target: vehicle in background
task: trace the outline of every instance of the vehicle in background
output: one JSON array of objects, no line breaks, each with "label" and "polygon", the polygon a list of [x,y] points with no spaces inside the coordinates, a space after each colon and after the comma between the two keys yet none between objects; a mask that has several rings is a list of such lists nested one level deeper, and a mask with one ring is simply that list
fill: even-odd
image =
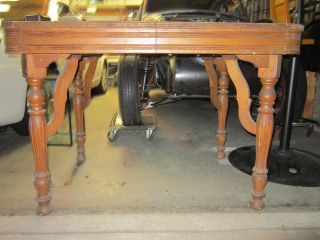
[{"label": "vehicle in background", "polygon": [[[98,60],[94,75],[92,81],[92,87],[95,93],[100,94],[105,94],[107,91],[109,87],[108,75],[107,68],[107,59],[106,55],[102,55]],[[64,69],[66,65],[66,60],[59,60],[55,62],[56,64],[58,74],[59,73],[63,72]],[[84,71],[83,76],[84,77],[88,68],[89,65],[87,64]],[[54,72],[56,71],[52,70],[50,71]]]},{"label": "vehicle in background", "polygon": [[[29,136],[28,123],[29,116],[28,113],[26,100],[27,86],[26,80],[23,76],[21,68],[21,59],[19,55],[9,55],[5,54],[5,47],[3,39],[3,31],[0,29],[0,39],[1,43],[0,52],[0,73],[1,77],[0,86],[0,127],[12,126],[12,127],[19,135]],[[103,55],[99,58],[92,82],[92,87],[95,93],[102,94],[106,93],[109,86],[110,79],[108,79],[107,63],[107,59],[105,55]],[[51,66],[56,65],[58,72],[62,72],[65,63],[63,61],[59,61]],[[78,21],[82,18],[69,16],[60,19],[64,21]],[[50,72],[57,72],[49,68]]]},{"label": "vehicle in background", "polygon": [[94,88],[94,91],[99,94],[103,94],[106,93],[109,87],[108,77],[107,66],[107,57],[106,55],[102,55],[98,60],[97,65],[94,76],[92,80],[92,88]]},{"label": "vehicle in background", "polygon": [[[119,78],[118,82],[120,114],[124,125],[127,126],[141,124],[141,111],[148,100],[150,90],[154,88],[160,88],[164,90],[169,99],[173,99],[203,95],[210,96],[210,90],[208,77],[204,65],[204,60],[202,56],[190,55],[123,55],[120,61]],[[136,21],[174,21],[197,22],[238,22],[246,20],[238,16],[231,15],[226,12],[226,1],[206,0],[201,1],[183,0],[144,0],[136,17]]]},{"label": "vehicle in background", "polygon": [[[6,127],[11,125],[15,132],[24,136],[29,136],[28,123],[29,117],[26,99],[27,87],[27,83],[22,73],[20,56],[14,55],[9,55],[5,54],[3,36],[1,31],[0,36],[1,45],[0,50],[0,74],[1,78],[0,83],[0,127]],[[94,76],[92,82],[92,87],[97,94],[105,94],[108,88],[110,79],[108,79],[107,66],[107,60],[105,55],[99,58]],[[59,70],[62,70],[62,65]],[[56,66],[59,66],[58,62]]]},{"label": "vehicle in background", "polygon": [[[141,125],[141,112],[145,106],[151,107],[147,103],[149,99],[149,92],[155,88],[160,88],[164,90],[169,101],[186,98],[209,96],[210,92],[209,82],[207,73],[205,69],[203,56],[199,55],[129,55],[123,55],[120,62],[118,84],[120,113],[122,120],[124,126]],[[243,4],[238,4],[240,11],[233,8],[236,1],[222,0],[205,0],[201,1],[185,0],[144,0],[136,17],[136,21],[174,21],[197,22],[250,22]],[[257,114],[256,107],[261,86],[258,76],[257,69],[250,63],[239,60],[239,66],[247,80],[253,100],[253,115]],[[289,65],[289,59],[284,59],[282,75],[277,88],[276,122],[280,123],[282,119],[286,83],[290,76]],[[298,76],[302,79],[301,84],[298,89],[294,118],[297,119],[301,117],[306,96],[306,81],[305,72],[299,68]],[[230,86],[230,95],[235,95],[235,89],[231,81]],[[237,2],[242,3],[241,0]]]},{"label": "vehicle in background", "polygon": [[27,111],[26,102],[27,84],[23,76],[21,68],[21,61],[20,56],[13,55],[9,55],[5,54],[5,48],[3,38],[3,32],[4,31],[0,30],[0,39],[1,43],[0,50],[0,74],[1,78],[0,83],[0,127],[4,126],[11,125],[16,132],[22,135],[28,135],[28,115]]},{"label": "vehicle in background", "polygon": [[[92,81],[92,88],[94,88],[95,92],[99,94],[103,94],[106,93],[109,85],[108,86],[107,57],[106,55],[102,55],[98,60],[96,68]],[[63,21],[67,22],[74,21],[85,21],[85,20],[81,14],[77,14],[79,15],[65,15],[59,18],[58,21]],[[56,61],[58,72],[60,72],[64,69],[66,61]],[[85,75],[88,67],[88,65],[87,65],[84,71],[84,75]]]},{"label": "vehicle in background", "polygon": [[[118,67],[117,68],[119,61],[120,57],[112,55],[111,56],[107,55],[102,55],[98,60],[96,70],[92,82],[92,87],[96,93],[101,94],[105,93],[108,88],[112,87],[115,83],[117,75]],[[75,9],[68,4],[61,1],[58,4],[57,9],[58,17],[58,21],[96,21],[94,16],[86,16],[81,13],[76,9]],[[65,63],[61,62],[57,62],[57,66],[58,70],[63,69]],[[87,72],[85,68],[84,74]]]}]

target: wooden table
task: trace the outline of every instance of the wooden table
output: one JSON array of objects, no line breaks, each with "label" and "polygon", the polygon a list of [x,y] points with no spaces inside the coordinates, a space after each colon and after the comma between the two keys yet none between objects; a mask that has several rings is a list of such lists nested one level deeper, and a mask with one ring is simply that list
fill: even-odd
[{"label": "wooden table", "polygon": [[[226,121],[228,106],[228,85],[229,76],[237,88],[237,98],[239,105],[239,117],[242,124],[247,131],[256,135],[256,160],[252,176],[253,188],[250,206],[255,209],[263,209],[264,189],[267,183],[267,158],[272,136],[274,123],[273,116],[274,111],[273,107],[276,96],[274,87],[279,77],[282,55],[293,54],[298,54],[300,47],[300,39],[303,27],[299,25],[238,23],[207,23],[175,22],[115,22],[111,23],[79,22],[6,22],[5,29],[6,53],[22,54],[25,75],[29,84],[28,101],[30,118],[29,125],[35,161],[35,184],[38,206],[37,211],[38,215],[48,215],[52,209],[50,204],[51,198],[50,192],[51,180],[47,156],[47,139],[60,129],[64,116],[65,105],[68,87],[74,81],[75,89],[74,106],[77,122],[77,160],[79,165],[86,160],[84,146],[85,139],[84,116],[84,110],[90,102],[90,79],[96,63],[96,54],[199,54],[207,56],[205,61],[210,81],[212,102],[218,110],[217,151],[217,158],[224,157],[226,137]],[[258,74],[262,84],[262,89],[259,97],[260,101],[259,115],[256,123],[251,117],[250,110],[251,101],[249,89],[246,81],[239,68],[238,59],[250,62],[258,68]],[[43,90],[43,82],[47,74],[47,66],[58,59],[68,59],[67,67],[57,80],[53,95],[54,111],[52,119],[47,123],[45,113],[45,98]],[[82,75],[85,61],[89,61],[91,68],[83,80]],[[213,64],[220,73],[220,78],[217,82]]]}]

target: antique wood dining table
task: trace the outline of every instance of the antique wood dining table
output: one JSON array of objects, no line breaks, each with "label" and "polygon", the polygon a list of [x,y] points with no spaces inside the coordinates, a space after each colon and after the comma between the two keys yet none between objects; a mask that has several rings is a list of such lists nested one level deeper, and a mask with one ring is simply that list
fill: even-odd
[{"label": "antique wood dining table", "polygon": [[[209,76],[212,103],[218,110],[218,127],[216,136],[217,146],[217,157],[222,159],[225,155],[226,129],[226,122],[228,107],[228,84],[230,78],[236,87],[240,121],[245,129],[250,133],[256,135],[256,159],[252,177],[253,190],[250,207],[258,210],[264,208],[264,189],[267,183],[267,159],[272,137],[274,124],[273,114],[274,110],[273,106],[276,98],[275,87],[280,74],[282,56],[299,54],[300,47],[300,40],[303,29],[302,25],[286,24],[256,23],[211,23],[189,22],[70,22],[17,21],[5,23],[5,32],[6,54],[22,54],[23,70],[29,86],[27,98],[29,109],[29,127],[33,149],[35,168],[35,179],[34,183],[37,193],[37,214],[46,215],[50,213],[52,209],[50,202],[52,198],[50,193],[51,183],[51,174],[49,169],[47,153],[47,139],[59,130],[63,122],[68,88],[70,84],[74,81],[75,90],[73,99],[77,125],[77,163],[81,164],[86,160],[85,151],[85,139],[84,110],[90,103],[90,81],[92,77],[97,59],[101,54],[146,54],[150,55],[173,54],[191,54],[200,55],[205,58],[205,66]],[[250,114],[251,101],[249,87],[238,65],[239,60],[250,62],[257,68],[262,87],[259,97],[260,106],[258,112],[258,117],[255,122]],[[56,81],[53,96],[54,113],[51,119],[46,120],[45,99],[43,88],[43,82],[47,75],[47,68],[49,64],[60,59],[67,59],[67,65]],[[86,63],[89,63],[89,69],[83,74]]]}]

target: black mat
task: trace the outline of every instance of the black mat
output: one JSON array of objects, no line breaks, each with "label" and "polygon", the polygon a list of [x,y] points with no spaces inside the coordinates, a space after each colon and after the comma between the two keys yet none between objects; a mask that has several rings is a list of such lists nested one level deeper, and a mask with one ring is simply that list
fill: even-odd
[{"label": "black mat", "polygon": [[[268,161],[268,180],[277,183],[287,185],[309,187],[315,187],[320,186],[320,156],[318,155],[295,149],[291,149],[287,151],[282,151],[277,147],[273,147],[270,151]],[[243,147],[235,150],[229,154],[229,161],[234,167],[247,174],[251,175],[255,160],[255,146],[251,146],[247,147]]]}]

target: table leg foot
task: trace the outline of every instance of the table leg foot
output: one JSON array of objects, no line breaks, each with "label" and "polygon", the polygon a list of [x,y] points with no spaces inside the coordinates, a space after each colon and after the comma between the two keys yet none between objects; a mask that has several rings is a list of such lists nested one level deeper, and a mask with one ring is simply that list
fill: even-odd
[{"label": "table leg foot", "polygon": [[78,166],[82,165],[86,160],[85,150],[84,147],[85,139],[85,135],[83,134],[82,133],[80,137],[78,132],[77,137],[77,158],[76,156],[77,166]]},{"label": "table leg foot", "polygon": [[38,204],[37,210],[37,214],[43,216],[50,214],[52,210],[52,205],[51,207],[50,202],[52,198],[50,192],[51,184],[51,180],[50,173],[47,171],[44,172],[36,173],[34,185],[38,193],[36,200]]},{"label": "table leg foot", "polygon": [[255,210],[261,210],[265,208],[265,204],[263,200],[263,199],[265,196],[264,192],[263,192],[268,180],[267,175],[267,171],[266,169],[262,172],[257,171],[255,168],[253,169],[252,182],[254,190],[252,192],[252,198],[249,204],[250,207]]},{"label": "table leg foot", "polygon": [[38,202],[37,213],[39,215],[44,216],[50,214],[52,210],[52,205],[51,207],[50,202],[52,198],[50,194],[51,181],[49,172],[44,172],[46,173],[38,174],[36,176],[35,183],[35,187],[38,193],[36,200]]},{"label": "table leg foot", "polygon": [[262,199],[258,200],[260,199],[254,199],[249,202],[249,207],[255,210],[260,211],[264,209],[265,208],[265,204],[263,200]]},{"label": "table leg foot", "polygon": [[225,145],[227,138],[226,131],[220,131],[218,130],[216,135],[217,149],[216,157],[219,159],[224,159],[225,157]]},{"label": "table leg foot", "polygon": [[48,202],[44,202],[40,203],[39,200],[37,200],[39,204],[36,211],[37,213],[37,215],[41,216],[45,216],[49,215],[52,211],[53,209],[52,205]]},{"label": "table leg foot", "polygon": [[76,157],[77,162],[77,166],[79,166],[83,164],[86,160],[86,158],[85,153],[79,152],[77,154],[77,159]]}]

